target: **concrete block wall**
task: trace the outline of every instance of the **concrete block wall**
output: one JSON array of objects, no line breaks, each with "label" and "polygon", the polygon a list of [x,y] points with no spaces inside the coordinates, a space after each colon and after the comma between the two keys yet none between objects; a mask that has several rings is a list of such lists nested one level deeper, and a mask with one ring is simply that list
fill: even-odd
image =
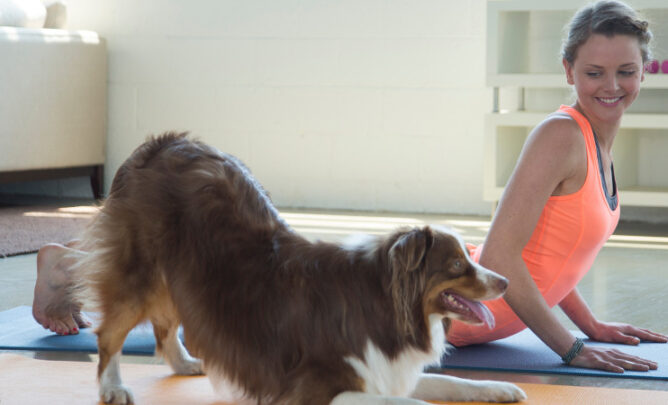
[{"label": "concrete block wall", "polygon": [[483,115],[491,109],[491,91],[485,87],[485,1],[429,0],[141,0],[68,0],[69,29],[93,29],[106,38],[109,52],[109,105],[106,180],[108,186],[117,167],[146,136],[168,130],[187,130],[207,142],[244,160],[278,206],[472,214],[490,214],[490,205],[482,201]]}]

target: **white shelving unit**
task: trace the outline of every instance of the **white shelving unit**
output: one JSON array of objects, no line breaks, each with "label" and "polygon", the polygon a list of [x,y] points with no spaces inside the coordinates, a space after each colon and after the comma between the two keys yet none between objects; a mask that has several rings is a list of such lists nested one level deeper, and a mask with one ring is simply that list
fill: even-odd
[{"label": "white shelving unit", "polygon": [[[582,0],[547,1],[543,0],[487,0],[487,86],[494,88],[494,111],[485,117],[485,143],[484,200],[497,203],[511,174],[527,135],[543,119],[562,104],[573,103],[572,91],[567,83],[561,62],[560,49],[566,26],[576,11],[589,2]],[[640,96],[625,115],[613,149],[615,170],[622,205],[668,207],[668,74],[645,74]],[[668,58],[668,3],[664,0],[627,0],[629,4],[650,20],[650,27],[655,35],[653,43],[654,56],[661,61]]]}]

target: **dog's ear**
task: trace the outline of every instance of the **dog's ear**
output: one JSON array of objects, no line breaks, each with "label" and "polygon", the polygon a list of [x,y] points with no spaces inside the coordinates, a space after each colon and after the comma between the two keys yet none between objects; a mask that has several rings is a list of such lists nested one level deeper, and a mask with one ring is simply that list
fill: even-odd
[{"label": "dog's ear", "polygon": [[390,263],[396,270],[412,271],[418,268],[428,250],[431,246],[433,238],[431,230],[428,226],[421,229],[414,229],[404,234],[394,243],[389,252]]},{"label": "dog's ear", "polygon": [[416,332],[413,321],[415,304],[419,300],[420,292],[424,290],[420,285],[420,277],[411,277],[409,274],[418,268],[433,243],[433,236],[430,228],[426,227],[422,229],[416,229],[403,233],[394,243],[388,252],[391,275],[391,281],[389,285],[389,291],[392,296],[398,331],[405,336],[415,336]]}]

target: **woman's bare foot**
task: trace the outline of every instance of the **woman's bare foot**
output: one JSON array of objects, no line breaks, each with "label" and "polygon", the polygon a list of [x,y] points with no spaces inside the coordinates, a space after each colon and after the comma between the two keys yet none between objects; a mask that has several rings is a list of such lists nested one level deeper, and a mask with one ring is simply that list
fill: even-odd
[{"label": "woman's bare foot", "polygon": [[75,251],[72,247],[76,242],[71,242],[66,245],[50,244],[41,247],[37,256],[37,278],[34,291],[34,299],[32,309],[33,316],[37,322],[45,328],[57,333],[65,335],[78,333],[80,328],[90,327],[91,323],[81,312],[81,304],[74,300],[69,291],[72,280],[69,271],[74,262],[73,257],[66,257],[66,254]]}]

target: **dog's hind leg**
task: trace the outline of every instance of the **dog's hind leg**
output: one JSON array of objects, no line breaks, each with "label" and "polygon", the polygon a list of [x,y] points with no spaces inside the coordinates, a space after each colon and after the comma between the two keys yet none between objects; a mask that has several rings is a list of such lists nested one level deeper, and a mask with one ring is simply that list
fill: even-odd
[{"label": "dog's hind leg", "polygon": [[[112,313],[105,313],[103,320],[100,326],[97,330],[98,340],[99,362],[98,367],[98,377],[100,385],[99,391],[101,400],[106,403],[121,404],[125,405],[134,403],[133,397],[129,388],[123,385],[120,375],[120,358],[122,346],[129,331],[139,323],[141,318],[135,314],[135,316],[127,316],[133,312],[124,305],[120,304]],[[125,309],[117,308],[124,307]]]},{"label": "dog's hind leg", "polygon": [[156,342],[156,349],[160,352],[176,374],[181,375],[199,375],[203,374],[202,364],[200,360],[192,357],[187,351],[178,336],[178,317],[162,314],[159,316],[150,317],[153,325]]}]

